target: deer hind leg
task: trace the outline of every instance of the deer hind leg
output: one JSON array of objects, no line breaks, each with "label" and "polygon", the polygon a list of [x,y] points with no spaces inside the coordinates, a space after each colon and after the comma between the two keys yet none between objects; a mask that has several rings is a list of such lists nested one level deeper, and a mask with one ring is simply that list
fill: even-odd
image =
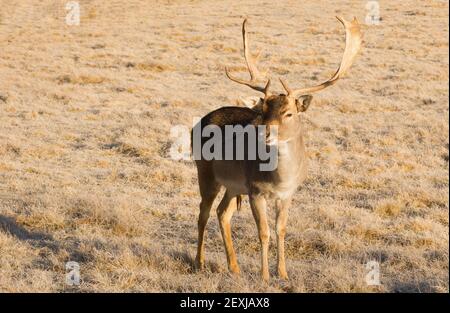
[{"label": "deer hind leg", "polygon": [[268,281],[269,279],[268,254],[269,243],[270,237],[270,233],[267,218],[266,209],[267,205],[264,197],[259,195],[250,195],[250,203],[252,211],[258,230],[259,237],[261,245],[261,273],[263,280]]},{"label": "deer hind leg", "polygon": [[206,226],[210,215],[210,211],[214,200],[220,190],[220,185],[213,180],[208,178],[211,176],[205,175],[206,173],[199,169],[199,180],[200,192],[202,199],[200,205],[200,211],[198,219],[198,245],[197,254],[195,262],[195,266],[199,269],[203,269],[205,261],[204,253],[205,232]]},{"label": "deer hind leg", "polygon": [[276,205],[276,222],[277,244],[277,259],[278,257],[277,268],[279,277],[287,280],[288,276],[286,271],[284,249],[284,242],[286,230],[286,226],[288,214],[288,210],[291,203],[291,199],[286,200],[277,200]]},{"label": "deer hind leg", "polygon": [[223,195],[224,196],[217,209],[218,218],[226,252],[228,265],[230,271],[235,274],[239,274],[240,270],[237,261],[236,255],[233,246],[231,235],[231,224],[230,224],[233,213],[237,210],[237,196],[232,197],[228,191]]}]

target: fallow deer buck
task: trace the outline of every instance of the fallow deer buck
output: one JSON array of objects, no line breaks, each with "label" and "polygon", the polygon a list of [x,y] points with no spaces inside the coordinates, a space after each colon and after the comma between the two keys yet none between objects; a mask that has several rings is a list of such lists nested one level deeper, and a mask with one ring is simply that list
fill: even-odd
[{"label": "fallow deer buck", "polygon": [[307,88],[291,89],[285,81],[280,79],[282,85],[286,93],[276,94],[269,91],[270,79],[263,85],[258,84],[261,78],[253,58],[249,50],[246,28],[247,20],[244,20],[242,28],[245,59],[251,80],[244,80],[232,76],[226,67],[226,75],[230,80],[247,86],[264,94],[258,103],[251,108],[239,107],[223,107],[205,115],[195,127],[202,129],[210,124],[222,128],[226,125],[264,125],[269,129],[275,125],[278,130],[278,138],[274,138],[270,131],[266,132],[266,145],[277,145],[278,153],[278,165],[273,171],[261,171],[258,165],[260,160],[213,160],[196,159],[201,200],[198,222],[198,249],[196,259],[196,267],[204,268],[204,235],[212,204],[222,185],[227,189],[217,209],[218,218],[226,252],[229,270],[236,275],[240,272],[232,242],[230,221],[235,210],[239,207],[242,195],[248,195],[253,215],[257,226],[261,248],[261,273],[264,280],[269,280],[268,253],[270,235],[266,213],[266,203],[270,200],[274,200],[276,205],[276,226],[278,261],[278,275],[284,279],[288,278],[285,265],[284,248],[284,241],[286,224],[293,194],[306,177],[307,158],[303,136],[301,113],[307,110],[312,100],[311,94],[335,84],[350,67],[361,46],[362,38],[359,24],[355,17],[351,22],[337,16],[344,27],[346,35],[345,49],[339,68],[333,76],[322,84]]}]

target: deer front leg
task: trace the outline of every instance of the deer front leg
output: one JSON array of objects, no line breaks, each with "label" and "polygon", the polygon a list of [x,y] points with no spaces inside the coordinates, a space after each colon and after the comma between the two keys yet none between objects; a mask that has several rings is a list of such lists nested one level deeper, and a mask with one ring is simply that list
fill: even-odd
[{"label": "deer front leg", "polygon": [[276,211],[277,216],[276,217],[276,222],[277,244],[277,268],[279,277],[287,280],[288,276],[286,271],[284,249],[284,242],[286,230],[286,226],[288,213],[288,210],[291,204],[291,199],[284,200],[277,200],[276,205],[277,206]]},{"label": "deer front leg", "polygon": [[231,227],[230,222],[233,214],[237,208],[237,202],[236,197],[231,197],[227,191],[218,207],[217,212],[221,231],[225,247],[227,258],[228,266],[230,271],[235,274],[239,274],[240,270],[237,261],[236,255],[233,246],[231,235]]},{"label": "deer front leg", "polygon": [[268,281],[269,279],[268,253],[270,234],[266,212],[266,201],[264,197],[260,195],[250,195],[250,203],[255,221],[257,225],[259,237],[261,245],[261,272],[263,280]]}]

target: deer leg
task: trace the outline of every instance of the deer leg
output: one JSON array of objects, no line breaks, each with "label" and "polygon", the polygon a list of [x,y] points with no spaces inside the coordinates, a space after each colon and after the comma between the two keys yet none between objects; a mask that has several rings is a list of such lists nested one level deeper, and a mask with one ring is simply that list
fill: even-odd
[{"label": "deer leg", "polygon": [[265,198],[262,196],[255,196],[251,195],[250,198],[250,202],[254,218],[257,225],[259,237],[261,245],[261,272],[263,280],[268,281],[269,279],[268,253],[270,234],[267,218],[266,211],[266,206],[267,206]]},{"label": "deer leg", "polygon": [[286,200],[277,200],[276,205],[277,206],[276,211],[276,222],[277,244],[277,268],[279,277],[287,280],[288,276],[286,271],[284,249],[284,242],[286,230],[286,227],[288,212],[291,202],[291,198]]},{"label": "deer leg", "polygon": [[196,258],[195,263],[197,269],[204,269],[204,262],[205,256],[204,249],[205,233],[206,225],[208,221],[210,214],[211,207],[213,202],[214,198],[210,199],[202,199],[200,206],[200,211],[198,219],[198,243],[197,254]]},{"label": "deer leg", "polygon": [[236,197],[231,197],[227,191],[218,207],[217,212],[221,231],[223,239],[226,252],[228,265],[230,271],[235,274],[239,274],[240,270],[237,261],[236,255],[233,246],[231,235],[231,227],[230,222],[233,214],[237,208],[237,201]]},{"label": "deer leg", "polygon": [[201,176],[199,174],[199,179],[200,191],[202,198],[200,205],[200,211],[198,219],[198,242],[197,255],[195,261],[195,265],[197,269],[203,269],[205,261],[204,252],[205,231],[208,220],[210,215],[210,211],[214,200],[220,190],[220,186],[214,182],[210,182],[205,179],[200,179]]}]

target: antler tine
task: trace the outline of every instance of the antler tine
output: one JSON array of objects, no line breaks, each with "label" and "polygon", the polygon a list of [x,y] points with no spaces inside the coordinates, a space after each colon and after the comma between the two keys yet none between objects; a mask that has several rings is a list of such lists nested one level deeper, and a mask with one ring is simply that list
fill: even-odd
[{"label": "antler tine", "polygon": [[246,62],[251,78],[252,81],[257,80],[260,76],[260,74],[257,68],[255,63],[255,59],[252,56],[249,50],[248,37],[246,30],[247,19],[245,19],[242,26],[243,43],[244,49],[244,54]]},{"label": "antler tine", "polygon": [[280,81],[283,87],[286,91],[288,94],[288,95],[292,93],[292,89],[290,88],[285,80],[281,78],[279,78]]},{"label": "antler tine", "polygon": [[362,35],[360,29],[360,25],[355,17],[352,22],[348,22],[343,17],[335,17],[341,22],[345,29],[346,33],[346,43],[344,53],[339,67],[335,74],[331,78],[325,82],[319,85],[311,87],[300,89],[294,89],[289,88],[286,82],[281,79],[281,82],[284,88],[290,96],[296,97],[302,95],[308,94],[319,91],[336,83],[341,77],[349,68],[352,64],[355,57],[360,49],[362,41]]},{"label": "antler tine", "polygon": [[270,88],[271,80],[272,79],[268,79],[266,84],[264,88],[264,93],[266,97],[270,95],[269,88]]},{"label": "antler tine", "polygon": [[242,26],[242,30],[244,51],[244,55],[246,63],[250,76],[250,80],[245,80],[237,78],[231,75],[227,66],[225,69],[226,74],[229,79],[240,84],[243,84],[255,90],[262,92],[267,96],[269,93],[270,80],[269,79],[264,88],[257,83],[260,78],[260,73],[257,68],[255,60],[251,55],[248,43],[248,35],[246,29],[247,19],[245,19]]},{"label": "antler tine", "polygon": [[234,77],[229,73],[229,69],[226,67],[225,66],[225,71],[228,78],[233,81],[247,86],[255,90],[259,91],[263,93],[267,93],[266,92],[265,88],[258,85],[257,85],[256,81],[248,81],[244,80]]}]

